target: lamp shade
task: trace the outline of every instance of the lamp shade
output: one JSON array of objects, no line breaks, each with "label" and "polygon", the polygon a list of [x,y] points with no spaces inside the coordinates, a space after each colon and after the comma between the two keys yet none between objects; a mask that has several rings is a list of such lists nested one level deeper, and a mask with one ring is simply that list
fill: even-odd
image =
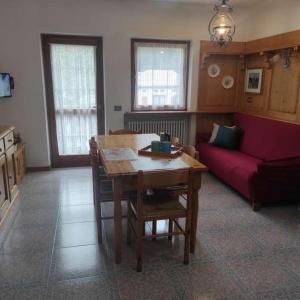
[{"label": "lamp shade", "polygon": [[230,13],[232,12],[232,8],[228,5],[226,0],[223,0],[221,5],[217,6],[217,4],[214,9],[216,13],[215,14],[212,18],[209,23],[209,32],[211,40],[215,42],[218,46],[225,46],[230,42],[232,41],[232,36],[234,35],[235,31],[235,26],[234,21]]}]

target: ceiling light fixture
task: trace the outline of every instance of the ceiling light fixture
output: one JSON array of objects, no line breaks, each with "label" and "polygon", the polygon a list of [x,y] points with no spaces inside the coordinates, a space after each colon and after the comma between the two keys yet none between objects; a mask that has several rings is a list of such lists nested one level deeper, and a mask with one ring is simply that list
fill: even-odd
[{"label": "ceiling light fixture", "polygon": [[227,2],[230,0],[220,0],[222,4],[215,5],[214,10],[215,14],[212,18],[209,23],[208,30],[210,35],[210,39],[218,46],[223,47],[227,45],[228,43],[232,41],[232,38],[235,32],[235,26],[234,21],[231,15],[233,9]]}]

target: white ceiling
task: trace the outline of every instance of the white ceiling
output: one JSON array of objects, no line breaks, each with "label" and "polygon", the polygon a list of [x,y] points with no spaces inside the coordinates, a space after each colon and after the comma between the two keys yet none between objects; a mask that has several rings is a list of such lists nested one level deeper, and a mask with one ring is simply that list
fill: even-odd
[{"label": "white ceiling", "polygon": [[[221,2],[219,1],[221,0],[154,0],[156,1],[169,2],[188,3],[192,3],[205,4],[209,4],[213,5]],[[233,6],[244,7],[249,7],[254,5],[262,1],[260,0],[230,0],[229,3],[230,4]]]}]

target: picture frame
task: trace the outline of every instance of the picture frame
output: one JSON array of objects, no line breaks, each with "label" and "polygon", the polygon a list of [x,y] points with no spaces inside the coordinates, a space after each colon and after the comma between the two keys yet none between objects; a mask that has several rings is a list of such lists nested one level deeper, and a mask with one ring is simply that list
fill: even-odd
[{"label": "picture frame", "polygon": [[245,83],[245,92],[248,93],[260,94],[261,93],[262,81],[263,73],[263,69],[261,68],[257,68],[253,69],[248,69],[246,70]]}]

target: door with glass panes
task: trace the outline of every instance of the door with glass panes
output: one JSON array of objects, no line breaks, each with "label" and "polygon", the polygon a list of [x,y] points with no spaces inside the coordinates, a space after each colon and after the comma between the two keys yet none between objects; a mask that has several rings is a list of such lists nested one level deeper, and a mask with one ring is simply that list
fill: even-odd
[{"label": "door with glass panes", "polygon": [[51,152],[51,163],[53,167],[81,166],[88,165],[89,161],[88,155],[89,151],[89,139],[96,134],[103,134],[105,121],[104,119],[103,64],[102,37],[73,36],[57,35],[42,35],[42,39],[44,66],[48,118]]}]

